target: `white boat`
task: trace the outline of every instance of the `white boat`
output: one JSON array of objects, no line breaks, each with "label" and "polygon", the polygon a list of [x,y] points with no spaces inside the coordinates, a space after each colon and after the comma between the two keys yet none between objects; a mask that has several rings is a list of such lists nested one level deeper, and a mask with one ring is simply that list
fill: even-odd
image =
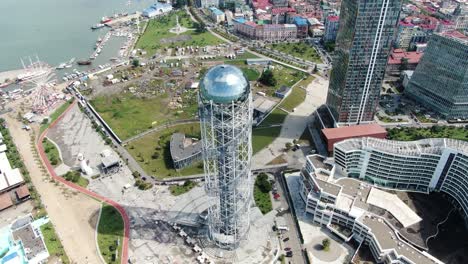
[{"label": "white boat", "polygon": [[65,63],[61,63],[55,68],[58,70],[64,69],[65,68],[67,64]]}]

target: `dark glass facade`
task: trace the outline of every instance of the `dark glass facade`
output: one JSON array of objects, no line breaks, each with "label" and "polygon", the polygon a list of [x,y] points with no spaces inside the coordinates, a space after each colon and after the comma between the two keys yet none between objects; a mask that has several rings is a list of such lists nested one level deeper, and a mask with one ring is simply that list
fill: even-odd
[{"label": "dark glass facade", "polygon": [[401,0],[343,0],[340,13],[340,24],[337,37],[335,54],[327,99],[327,104],[337,124],[356,124],[369,122],[373,120],[379,97],[388,57],[397,26],[401,3]]},{"label": "dark glass facade", "polygon": [[447,118],[454,119],[468,119],[468,38],[460,39],[460,38],[438,35],[433,35],[430,40],[427,48],[411,79],[409,84],[405,91],[406,94],[423,105],[439,113]]}]

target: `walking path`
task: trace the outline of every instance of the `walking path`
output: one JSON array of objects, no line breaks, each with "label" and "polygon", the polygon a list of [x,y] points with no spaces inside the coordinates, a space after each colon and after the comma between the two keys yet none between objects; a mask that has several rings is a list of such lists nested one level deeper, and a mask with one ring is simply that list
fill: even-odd
[{"label": "walking path", "polygon": [[95,228],[95,224],[90,222],[94,215],[99,209],[99,204],[97,201],[77,192],[74,192],[60,184],[57,184],[48,177],[40,165],[39,157],[35,156],[34,144],[31,140],[31,133],[22,129],[22,123],[16,119],[16,115],[13,113],[4,116],[12,137],[23,160],[26,167],[30,173],[31,181],[36,189],[60,240],[66,252],[72,263],[100,263],[99,255],[95,246],[94,232]]},{"label": "walking path", "polygon": [[311,121],[311,114],[321,105],[325,102],[327,94],[328,82],[329,81],[317,75],[315,80],[306,87],[306,97],[303,103],[296,107],[296,111],[289,114],[284,120],[280,134],[270,145],[253,156],[252,163],[252,169],[260,168],[264,166],[273,159],[283,153],[282,151],[287,143],[299,138],[302,134],[307,126]]},{"label": "walking path", "polygon": [[88,190],[71,182],[67,181],[63,178],[58,176],[55,172],[54,169],[48,160],[43,148],[42,141],[46,135],[48,131],[48,129],[56,125],[63,117],[76,103],[76,101],[70,105],[65,112],[50,125],[39,137],[36,143],[40,155],[42,160],[53,179],[58,181],[82,193],[106,203],[110,204],[118,210],[122,217],[124,222],[124,236],[122,244],[122,252],[121,263],[124,264],[128,263],[128,246],[130,230],[129,229],[130,223],[129,218],[124,208],[119,204],[107,198],[95,193]]}]

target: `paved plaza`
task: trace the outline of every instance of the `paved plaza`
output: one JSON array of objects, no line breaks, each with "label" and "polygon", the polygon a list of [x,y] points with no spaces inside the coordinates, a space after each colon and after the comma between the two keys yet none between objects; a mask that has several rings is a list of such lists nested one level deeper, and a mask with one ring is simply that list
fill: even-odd
[{"label": "paved plaza", "polygon": [[[299,139],[306,127],[312,120],[312,114],[320,105],[324,104],[326,99],[328,86],[328,80],[325,79],[319,76],[314,76],[317,78],[306,87],[306,97],[303,103],[296,107],[295,111],[290,113],[285,119],[279,136],[266,148],[260,151],[252,157],[252,169],[261,168],[276,157],[282,154],[286,143],[291,142],[295,139]],[[295,163],[300,164],[305,164],[305,158],[303,157],[295,157]]]},{"label": "paved plaza", "polygon": [[[173,196],[169,190],[169,186],[155,186],[149,190],[143,191],[134,186],[135,181],[129,168],[122,162],[121,168],[116,172],[96,177],[87,177],[89,181],[88,189],[121,204],[126,210],[130,219],[130,241],[129,252],[131,263],[194,263],[197,255],[178,233],[173,229],[169,223],[176,223],[180,226],[184,226],[184,231],[197,239],[206,254],[215,259],[234,260],[238,263],[264,263],[272,261],[279,245],[277,235],[272,231],[276,210],[266,215],[262,215],[258,208],[252,208],[251,219],[252,227],[248,238],[235,254],[218,250],[206,237],[205,221],[199,215],[208,209],[209,205],[206,195],[201,183],[189,192],[178,196]],[[64,172],[68,169],[79,166],[78,155],[80,153],[90,160],[89,165],[99,173],[100,153],[105,149],[113,155],[118,155],[111,146],[105,144],[102,138],[92,127],[90,120],[82,113],[78,107],[74,106],[54,128],[49,132],[48,136],[59,148],[65,165],[58,168]]]}]

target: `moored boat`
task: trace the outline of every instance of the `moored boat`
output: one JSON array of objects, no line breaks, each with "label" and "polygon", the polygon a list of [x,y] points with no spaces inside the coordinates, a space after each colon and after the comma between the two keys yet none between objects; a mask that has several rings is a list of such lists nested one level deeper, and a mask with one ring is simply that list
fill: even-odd
[{"label": "moored boat", "polygon": [[92,63],[91,60],[80,60],[76,62],[78,63],[76,64],[81,65],[90,65]]}]

